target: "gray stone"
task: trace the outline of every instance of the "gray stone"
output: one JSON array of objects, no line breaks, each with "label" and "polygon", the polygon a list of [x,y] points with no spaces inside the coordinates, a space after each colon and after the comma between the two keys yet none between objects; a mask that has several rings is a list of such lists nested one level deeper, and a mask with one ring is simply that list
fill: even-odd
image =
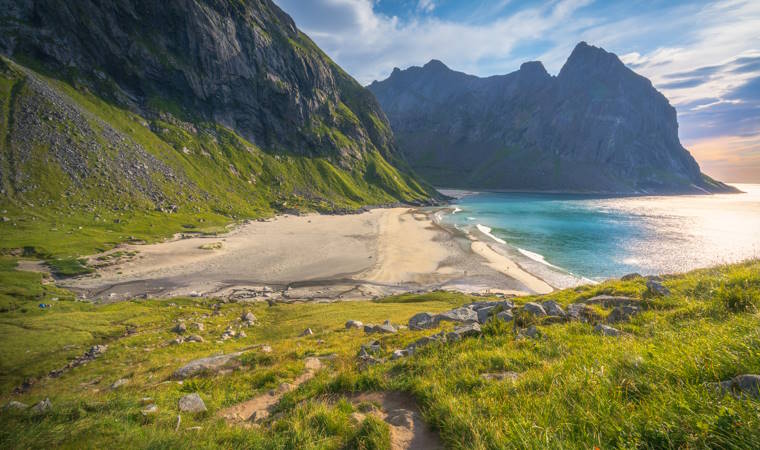
[{"label": "gray stone", "polygon": [[583,303],[576,303],[568,306],[567,311],[567,315],[570,319],[585,322],[589,322],[593,323],[598,321],[601,319],[599,315],[592,308],[587,305]]},{"label": "gray stone", "polygon": [[182,334],[184,334],[187,330],[187,328],[184,322],[180,322],[171,330],[175,332],[175,333]]},{"label": "gray stone", "polygon": [[174,372],[173,377],[176,379],[184,379],[204,373],[215,373],[224,370],[234,369],[240,366],[240,362],[238,358],[243,352],[235,353],[204,358],[194,360]]},{"label": "gray stone", "polygon": [[13,400],[7,403],[4,407],[4,409],[15,410],[24,410],[29,408],[29,405]]},{"label": "gray stone", "polygon": [[423,312],[416,314],[409,319],[408,326],[410,330],[419,330],[432,328],[437,326],[438,324],[435,320],[433,314],[426,312]]},{"label": "gray stone", "polygon": [[300,335],[301,337],[314,335],[314,333],[312,329],[310,328],[306,328]]},{"label": "gray stone", "polygon": [[245,312],[241,317],[242,322],[246,322],[249,324],[253,324],[256,320],[256,318],[254,314],[250,312]]},{"label": "gray stone", "polygon": [[390,359],[393,360],[399,359],[408,356],[409,352],[405,349],[400,349],[398,350],[394,350],[392,354]]},{"label": "gray stone", "polygon": [[434,319],[438,324],[442,321],[449,321],[463,323],[474,323],[478,322],[478,316],[477,312],[470,308],[465,307],[461,307],[455,309],[437,314]]},{"label": "gray stone", "polygon": [[635,306],[630,306],[624,305],[615,307],[608,316],[606,320],[609,323],[625,322],[629,321],[632,316],[637,314],[640,312],[639,308]]},{"label": "gray stone", "polygon": [[154,404],[149,404],[142,410],[141,411],[142,414],[146,416],[148,415],[155,414],[158,412],[158,407]]},{"label": "gray stone", "polygon": [[31,410],[34,414],[43,414],[48,412],[52,410],[52,406],[53,406],[49,398],[45,398],[45,400],[39,402],[32,407]]},{"label": "gray stone", "polygon": [[511,322],[514,318],[513,313],[510,311],[501,311],[494,316],[495,319],[501,320],[507,322]]},{"label": "gray stone", "polygon": [[129,383],[129,380],[125,378],[122,378],[117,380],[111,385],[111,389],[116,389]]},{"label": "gray stone", "polygon": [[501,381],[506,380],[515,381],[519,378],[519,374],[517,372],[507,371],[508,372],[490,373],[484,373],[479,376],[484,380],[489,381]]},{"label": "gray stone", "polygon": [[539,336],[539,332],[536,326],[532,325],[523,331],[524,335],[530,338],[535,338]]},{"label": "gray stone", "polygon": [[350,320],[346,322],[345,327],[346,329],[357,328],[359,329],[363,327],[363,323],[359,321],[351,320]]},{"label": "gray stone", "polygon": [[471,323],[469,324],[460,326],[455,328],[452,332],[463,338],[471,336],[477,336],[481,334],[481,328],[479,324],[475,323]]},{"label": "gray stone", "polygon": [[665,296],[670,295],[670,290],[661,283],[659,280],[649,279],[646,283],[646,287],[650,293],[660,296]]},{"label": "gray stone", "polygon": [[604,336],[609,336],[614,337],[621,336],[622,332],[615,328],[603,324],[599,324],[595,326],[594,331]]},{"label": "gray stone", "polygon": [[478,322],[482,324],[486,323],[490,316],[491,312],[495,310],[496,306],[486,306],[476,310]]},{"label": "gray stone", "polygon": [[531,314],[537,317],[542,317],[548,315],[544,309],[540,304],[533,302],[529,302],[522,306],[521,310]]},{"label": "gray stone", "polygon": [[640,304],[639,300],[634,298],[622,296],[599,295],[588,299],[577,302],[580,303],[584,303],[590,305],[599,305],[603,307],[607,308],[626,305],[631,306],[636,306]]},{"label": "gray stone", "polygon": [[760,399],[760,375],[750,374],[742,374],[744,375],[739,375],[729,380],[723,381],[719,383],[712,383],[711,385],[716,387],[721,393],[729,393],[738,399],[747,398]]},{"label": "gray stone", "polygon": [[368,334],[375,333],[388,333],[390,334],[397,333],[398,330],[392,325],[384,323],[385,324],[378,325],[370,324],[364,325],[364,332]]},{"label": "gray stone", "polygon": [[203,412],[207,410],[205,404],[197,392],[183,396],[179,401],[179,409],[181,412],[196,413]]},{"label": "gray stone", "polygon": [[548,300],[541,303],[541,305],[545,311],[547,315],[552,316],[564,317],[566,314],[560,304],[553,300]]},{"label": "gray stone", "polygon": [[192,335],[186,338],[187,343],[188,342],[204,343],[204,339],[201,336],[197,335]]},{"label": "gray stone", "polygon": [[205,327],[203,323],[196,322],[191,325],[197,330],[200,331],[204,331],[205,329]]}]

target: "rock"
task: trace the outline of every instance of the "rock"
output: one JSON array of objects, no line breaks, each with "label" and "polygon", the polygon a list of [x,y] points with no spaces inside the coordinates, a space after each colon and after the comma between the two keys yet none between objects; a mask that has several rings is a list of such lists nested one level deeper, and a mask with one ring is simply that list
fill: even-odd
[{"label": "rock", "polygon": [[610,336],[614,337],[621,336],[622,332],[615,328],[605,325],[601,324],[597,324],[594,329],[594,331],[604,336]]},{"label": "rock", "polygon": [[461,335],[453,331],[446,334],[446,342],[457,342],[461,340],[462,339]]},{"label": "rock", "polygon": [[392,325],[383,323],[385,324],[380,325],[376,325],[370,324],[364,325],[364,332],[368,334],[375,333],[388,333],[390,334],[397,333],[398,330]]},{"label": "rock", "polygon": [[207,410],[205,404],[197,392],[183,396],[179,401],[179,408],[180,412],[196,413],[203,412]]},{"label": "rock", "polygon": [[158,411],[158,407],[154,404],[148,404],[142,411],[141,409],[141,413],[145,416],[153,414],[156,414]]},{"label": "rock", "polygon": [[530,338],[535,338],[539,336],[539,332],[536,326],[532,325],[526,329],[521,333]]},{"label": "rock", "polygon": [[184,339],[181,335],[170,341],[170,345],[179,345],[183,343],[184,343]]},{"label": "rock", "polygon": [[180,334],[184,334],[187,330],[185,323],[181,322],[180,322],[171,330],[174,332]]},{"label": "rock", "polygon": [[103,354],[107,351],[107,345],[95,345],[90,348],[85,354],[85,356],[91,359],[97,358],[98,357]]},{"label": "rock", "polygon": [[246,323],[250,325],[254,323],[256,320],[256,318],[254,314],[250,312],[246,312],[241,316],[241,320]]},{"label": "rock", "polygon": [[567,320],[566,317],[568,316],[555,316],[552,315],[544,317],[541,321],[541,325],[551,325],[556,324],[563,323]]},{"label": "rock", "polygon": [[576,303],[568,306],[567,311],[567,317],[573,320],[578,320],[578,321],[594,323],[600,320],[601,318],[592,308],[587,305],[583,303]]},{"label": "rock", "polygon": [[529,302],[522,306],[521,310],[531,314],[536,317],[542,317],[548,315],[544,309],[540,304],[533,302]]},{"label": "rock", "polygon": [[721,390],[722,393],[730,393],[739,399],[747,397],[756,399],[760,399],[760,375],[752,374],[742,374],[744,375],[739,375],[729,380],[718,383],[712,384]]},{"label": "rock", "polygon": [[479,376],[484,380],[489,381],[499,381],[506,380],[515,381],[519,378],[519,374],[517,372],[507,371],[508,372],[490,373],[484,373]]},{"label": "rock", "polygon": [[347,329],[356,328],[360,329],[363,327],[363,323],[359,321],[351,320],[350,320],[346,322],[345,327]]},{"label": "rock", "polygon": [[232,327],[228,327],[225,331],[221,336],[222,341],[227,340],[233,338],[237,335],[237,332],[232,329]]},{"label": "rock", "polygon": [[272,351],[272,350],[271,346],[267,345],[261,345],[263,346],[259,349],[264,353],[271,353]]},{"label": "rock", "polygon": [[203,323],[196,323],[198,322],[192,324],[192,325],[196,330],[200,331],[204,331],[205,329],[205,327]]},{"label": "rock", "polygon": [[197,335],[191,335],[185,340],[188,342],[204,343],[204,339],[201,336]]},{"label": "rock", "polygon": [[360,349],[360,354],[364,354],[375,353],[381,351],[382,349],[381,345],[379,341],[375,340],[367,344],[363,344]]},{"label": "rock", "polygon": [[639,300],[634,298],[622,296],[599,295],[588,299],[577,302],[592,305],[599,305],[603,307],[607,308],[626,305],[631,306],[636,306],[640,304]]},{"label": "rock", "polygon": [[242,330],[238,332],[236,337],[239,338],[243,338],[247,337],[247,334]]},{"label": "rock", "polygon": [[609,323],[625,322],[629,321],[632,316],[637,314],[640,312],[638,307],[634,306],[629,306],[625,305],[615,307],[608,316],[606,320]]},{"label": "rock", "polygon": [[310,328],[306,328],[299,336],[301,337],[314,335],[314,333],[312,329]]},{"label": "rock", "polygon": [[409,355],[409,354],[408,350],[404,349],[396,349],[398,350],[394,350],[392,354],[390,359],[393,360],[403,358]]},{"label": "rock", "polygon": [[501,311],[494,316],[495,319],[501,320],[507,322],[511,322],[514,318],[513,313],[510,311]]},{"label": "rock", "polygon": [[4,407],[4,409],[9,410],[24,410],[29,408],[30,407],[26,404],[14,400],[10,400]]},{"label": "rock", "polygon": [[410,330],[420,330],[432,328],[437,326],[438,324],[434,319],[435,316],[433,314],[426,312],[422,312],[417,314],[416,314],[409,319],[408,326]]},{"label": "rock", "polygon": [[194,360],[174,372],[173,377],[180,380],[204,373],[215,373],[224,370],[233,369],[239,367],[240,363],[238,357],[244,352],[235,353],[204,358]]},{"label": "rock", "polygon": [[628,281],[643,277],[641,274],[637,273],[629,273],[631,274],[627,274],[620,278],[623,281]]},{"label": "rock", "polygon": [[475,323],[469,324],[457,327],[452,332],[456,334],[462,338],[472,336],[477,336],[481,334],[481,328],[479,324]]},{"label": "rock", "polygon": [[655,295],[660,296],[665,296],[670,295],[670,290],[661,283],[659,280],[650,279],[646,282],[646,286],[649,292]]},{"label": "rock", "polygon": [[560,304],[553,300],[548,300],[541,303],[541,305],[545,311],[547,315],[552,316],[565,317],[566,313],[560,305]]},{"label": "rock", "polygon": [[437,314],[434,318],[436,325],[443,321],[449,321],[463,323],[478,323],[478,315],[476,311],[470,308],[465,307],[461,307],[455,309]]},{"label": "rock", "polygon": [[487,306],[476,310],[478,323],[482,324],[486,323],[490,316],[491,312],[495,310],[496,306]]},{"label": "rock", "polygon": [[52,408],[52,404],[48,397],[45,400],[41,401],[34,405],[31,409],[32,413],[37,414],[43,414],[48,412],[53,409]]},{"label": "rock", "polygon": [[129,380],[125,378],[122,378],[117,380],[111,385],[111,389],[116,389],[129,383]]}]

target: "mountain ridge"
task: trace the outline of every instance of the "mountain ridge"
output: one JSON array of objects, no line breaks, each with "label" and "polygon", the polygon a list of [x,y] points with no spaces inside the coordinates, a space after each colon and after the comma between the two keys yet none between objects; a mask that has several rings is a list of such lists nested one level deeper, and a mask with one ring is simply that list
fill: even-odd
[{"label": "mountain ridge", "polygon": [[390,120],[399,146],[414,169],[435,185],[456,188],[525,191],[604,193],[623,194],[732,192],[736,189],[702,175],[697,163],[679,141],[676,111],[648,80],[629,69],[614,54],[582,42],[576,46],[558,75],[551,76],[539,61],[525,62],[516,72],[482,78],[451,70],[442,63],[397,71],[384,81],[375,81],[367,87],[375,94]]}]

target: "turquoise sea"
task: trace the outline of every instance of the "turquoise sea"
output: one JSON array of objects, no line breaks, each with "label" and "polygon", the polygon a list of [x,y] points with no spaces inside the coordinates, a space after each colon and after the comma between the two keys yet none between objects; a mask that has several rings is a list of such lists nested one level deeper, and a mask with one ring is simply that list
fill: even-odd
[{"label": "turquoise sea", "polygon": [[760,256],[760,185],[735,184],[744,194],[690,196],[612,197],[568,194],[476,193],[462,197],[454,203],[455,213],[444,216],[442,221],[466,231],[479,232],[500,245],[528,269],[539,273],[558,287],[573,285],[573,279],[585,278],[596,281],[629,273],[656,274],[680,272],[721,263],[729,263]]}]

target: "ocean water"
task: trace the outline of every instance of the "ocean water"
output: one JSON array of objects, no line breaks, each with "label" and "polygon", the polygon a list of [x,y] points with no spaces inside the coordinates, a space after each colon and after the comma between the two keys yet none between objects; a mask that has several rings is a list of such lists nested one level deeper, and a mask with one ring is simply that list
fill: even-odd
[{"label": "ocean water", "polygon": [[557,287],[566,287],[580,279],[601,280],[634,272],[645,274],[675,273],[722,263],[729,263],[760,256],[760,185],[736,184],[747,193],[703,196],[602,197],[598,196],[565,194],[479,193],[461,198],[455,202],[455,213],[444,216],[442,221],[467,231],[478,231],[496,243],[528,269],[538,272]]}]

